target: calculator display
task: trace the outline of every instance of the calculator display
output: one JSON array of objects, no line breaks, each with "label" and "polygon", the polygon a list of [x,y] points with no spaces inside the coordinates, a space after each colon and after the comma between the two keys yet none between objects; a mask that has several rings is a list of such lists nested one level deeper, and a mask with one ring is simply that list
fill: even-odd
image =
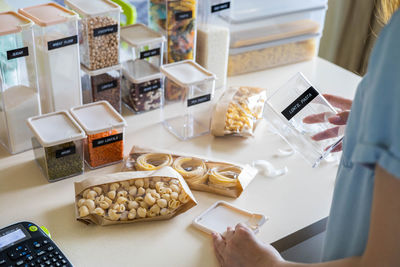
[{"label": "calculator display", "polygon": [[9,246],[15,244],[15,243],[24,239],[28,238],[28,237],[21,228],[16,228],[1,232],[0,233],[0,251]]}]

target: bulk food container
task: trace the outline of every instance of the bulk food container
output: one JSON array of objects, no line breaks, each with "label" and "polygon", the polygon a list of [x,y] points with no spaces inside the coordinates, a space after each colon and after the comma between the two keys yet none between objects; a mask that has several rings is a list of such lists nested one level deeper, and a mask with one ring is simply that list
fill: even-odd
[{"label": "bulk food container", "polygon": [[35,22],[33,29],[34,33],[35,44],[41,106],[42,113],[47,113],[71,108],[82,103],[81,98],[80,66],[79,61],[78,34],[78,15],[54,3],[40,5],[21,9],[18,11]]},{"label": "bulk food container", "polygon": [[216,89],[221,88],[226,84],[227,68],[229,48],[229,26],[227,22],[221,18],[222,16],[229,17],[231,2],[224,0],[201,0],[199,3],[197,38],[196,62],[216,75]]},{"label": "bulk food container", "polygon": [[0,13],[0,142],[7,148],[10,153],[16,153],[24,151],[31,148],[31,132],[26,124],[26,119],[40,114],[39,98],[36,71],[35,57],[33,39],[32,22],[14,12]]},{"label": "bulk food container", "polygon": [[163,35],[151,29],[145,25],[141,24],[135,24],[127,26],[121,28],[121,53],[125,53],[123,58],[128,60],[135,59],[142,59],[147,61],[158,67],[163,63],[163,51],[165,39]]},{"label": "bulk food container", "polygon": [[123,101],[128,108],[136,113],[147,111],[159,108],[161,104],[161,100],[162,90],[161,91],[162,83],[161,74],[159,68],[144,60],[137,59],[128,61],[123,64],[122,89]]},{"label": "bulk food container", "polygon": [[[319,41],[323,28],[326,10],[327,0],[307,0],[303,1],[285,0],[281,1],[263,0],[252,0],[252,5],[244,1],[233,1],[231,14],[223,17],[230,25],[230,49],[228,67],[228,76],[251,72],[310,59],[317,54],[319,45]],[[248,8],[251,6],[257,6],[258,8]]]},{"label": "bulk food container", "polygon": [[109,102],[113,107],[113,108],[119,112],[121,112],[121,64],[102,69],[91,71],[83,66],[81,67],[82,71],[81,73],[82,75],[81,79],[82,85],[82,95],[84,104],[105,100]]},{"label": "bulk food container", "polygon": [[116,163],[122,161],[123,157],[124,131],[127,124],[123,117],[106,101],[101,101],[72,108],[70,111],[72,115],[87,134],[87,137],[84,142],[84,156],[89,168],[93,169]]},{"label": "bulk food container", "polygon": [[167,37],[166,53],[165,62],[170,63],[188,59],[195,59],[196,37],[196,18],[197,0],[149,0],[149,26],[153,29],[161,33]]},{"label": "bulk food container", "polygon": [[187,60],[179,62],[161,66],[161,71],[164,77],[164,92],[162,95],[162,117],[164,126],[172,133],[176,135],[180,139],[184,140],[209,133],[210,129],[210,122],[212,111],[212,102],[214,94],[215,84],[215,75],[206,70],[196,63],[190,60]]},{"label": "bulk food container", "polygon": [[64,0],[65,4],[71,9],[79,14],[81,18],[79,25],[79,42],[81,63],[89,70],[95,70],[119,64],[119,51],[120,25],[120,16],[121,10],[120,6],[108,0]]},{"label": "bulk food container", "polygon": [[27,122],[34,135],[32,139],[32,143],[34,150],[35,159],[48,181],[53,182],[62,179],[81,174],[84,170],[83,151],[83,141],[86,136],[83,130],[69,114],[64,111],[54,113],[50,113],[45,115],[29,118]]}]

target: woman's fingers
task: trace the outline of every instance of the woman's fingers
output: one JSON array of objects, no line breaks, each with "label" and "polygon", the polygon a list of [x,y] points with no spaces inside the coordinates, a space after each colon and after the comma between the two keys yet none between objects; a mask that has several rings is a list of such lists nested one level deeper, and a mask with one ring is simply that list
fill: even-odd
[{"label": "woman's fingers", "polygon": [[235,231],[233,227],[227,227],[227,229],[225,235],[225,239],[228,240],[232,238],[234,234]]},{"label": "woman's fingers", "polygon": [[318,141],[327,139],[337,137],[339,133],[339,128],[338,126],[336,127],[330,128],[322,132],[318,133],[313,136],[312,135],[312,140]]},{"label": "woman's fingers", "polygon": [[319,123],[326,122],[329,117],[331,116],[335,116],[335,114],[330,112],[322,112],[324,113],[315,114],[308,116],[303,119],[303,122],[309,124]]},{"label": "woman's fingers", "polygon": [[337,96],[328,94],[325,94],[323,95],[328,102],[335,107],[340,109],[343,110],[350,110],[351,108],[352,102],[353,101],[342,97]]},{"label": "woman's fingers", "polygon": [[214,249],[216,253],[217,258],[221,265],[223,265],[223,257],[221,256],[224,251],[226,245],[225,241],[222,236],[218,233],[213,232],[212,234]]},{"label": "woman's fingers", "polygon": [[338,144],[335,148],[330,151],[332,152],[338,152],[342,151],[342,142]]},{"label": "woman's fingers", "polygon": [[336,125],[346,125],[347,123],[348,118],[350,113],[349,111],[344,111],[339,113],[335,116],[328,118],[328,121],[333,124]]}]

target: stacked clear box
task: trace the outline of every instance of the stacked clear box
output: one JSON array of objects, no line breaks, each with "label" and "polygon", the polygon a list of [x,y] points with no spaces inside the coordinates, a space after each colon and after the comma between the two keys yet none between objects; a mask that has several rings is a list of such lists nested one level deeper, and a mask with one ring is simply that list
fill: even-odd
[{"label": "stacked clear box", "polygon": [[70,11],[55,3],[51,3],[19,9],[19,13],[31,19],[35,24],[33,27],[35,44],[37,68],[42,113],[47,113],[71,108],[71,107],[82,104],[81,95],[80,66],[79,61],[78,32],[78,17],[76,13]]},{"label": "stacked clear box", "polygon": [[32,27],[33,23],[29,20],[13,12],[0,13],[0,142],[7,148],[10,153],[18,153],[27,150],[31,148],[31,132],[26,124],[26,119],[40,114],[39,94],[38,89]]},{"label": "stacked clear box", "polygon": [[215,75],[191,60],[186,60],[161,66],[161,71],[164,77],[164,91],[162,95],[162,118],[164,126],[172,133],[182,140],[186,140],[191,138],[209,133],[210,129],[210,123],[212,111],[215,86]]},{"label": "stacked clear box", "polygon": [[111,67],[110,67],[92,71],[82,66],[81,78],[82,84],[82,91],[83,103],[86,104],[99,101],[108,101],[112,106],[116,110],[121,114],[121,65],[116,65]]}]

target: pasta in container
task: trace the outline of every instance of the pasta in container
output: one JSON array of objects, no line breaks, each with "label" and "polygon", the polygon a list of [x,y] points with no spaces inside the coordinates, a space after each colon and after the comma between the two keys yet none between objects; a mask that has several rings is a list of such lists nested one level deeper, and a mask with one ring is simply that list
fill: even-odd
[{"label": "pasta in container", "polygon": [[233,135],[245,137],[253,136],[255,128],[263,113],[264,104],[266,100],[266,93],[265,89],[256,87],[243,87],[231,87],[223,94],[215,107],[212,117],[211,126],[211,133],[215,136]]},{"label": "pasta in container", "polygon": [[185,181],[192,190],[203,191],[235,198],[239,197],[243,191],[256,175],[258,171],[249,165],[231,163],[218,160],[205,159],[195,155],[189,155],[180,153],[175,154],[168,151],[154,150],[149,148],[145,148],[134,146],[125,162],[123,171],[153,171],[167,167],[171,167],[182,176]]},{"label": "pasta in container", "polygon": [[80,182],[75,183],[75,211],[77,220],[88,224],[107,225],[120,224],[170,219],[184,212],[197,205],[195,198],[181,175],[170,167],[166,167],[151,171],[122,172],[105,175],[98,175],[90,177]]}]

